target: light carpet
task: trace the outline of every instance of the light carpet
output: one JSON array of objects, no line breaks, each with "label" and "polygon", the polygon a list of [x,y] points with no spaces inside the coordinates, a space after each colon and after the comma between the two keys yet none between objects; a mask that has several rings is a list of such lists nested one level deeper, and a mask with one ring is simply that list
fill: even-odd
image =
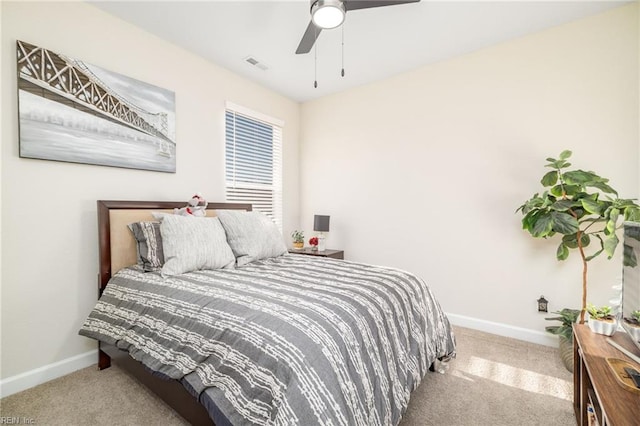
[{"label": "light carpet", "polygon": [[[408,410],[399,426],[489,425],[493,426],[528,425],[576,425],[572,405],[572,375],[563,367],[556,349],[459,327],[454,327],[458,345],[458,357],[448,364],[448,369],[444,374],[428,373],[420,386],[412,395]],[[30,420],[37,425],[184,425],[188,424],[159,399],[116,366],[99,372],[95,367],[90,367],[0,400],[0,418],[9,417]]]}]

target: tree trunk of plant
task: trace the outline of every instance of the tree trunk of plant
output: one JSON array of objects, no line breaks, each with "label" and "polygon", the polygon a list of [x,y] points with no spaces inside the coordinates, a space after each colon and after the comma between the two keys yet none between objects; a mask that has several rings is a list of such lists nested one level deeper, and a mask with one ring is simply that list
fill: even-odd
[{"label": "tree trunk of plant", "polygon": [[586,310],[587,296],[587,270],[588,266],[581,240],[582,236],[582,232],[578,230],[577,235],[577,241],[578,247],[582,260],[583,265],[582,284],[582,303],[579,323],[584,325],[584,319]]},{"label": "tree trunk of plant", "polygon": [[560,334],[559,339],[559,347],[560,357],[564,365],[569,372],[573,372],[573,363],[574,365],[573,358],[574,353],[573,350],[573,339],[568,339]]}]

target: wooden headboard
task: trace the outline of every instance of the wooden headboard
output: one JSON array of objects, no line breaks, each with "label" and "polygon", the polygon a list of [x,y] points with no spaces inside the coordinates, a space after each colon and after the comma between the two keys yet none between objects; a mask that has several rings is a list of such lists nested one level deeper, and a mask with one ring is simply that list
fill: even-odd
[{"label": "wooden headboard", "polygon": [[[154,220],[150,212],[163,211],[172,212],[174,208],[185,207],[186,202],[152,201],[113,201],[97,200],[99,242],[99,275],[98,279],[99,295],[101,295],[111,276],[124,267],[136,264],[136,244],[132,234],[127,227],[129,223],[145,220]],[[215,216],[215,209],[227,209],[252,211],[252,204],[234,203],[208,203],[207,210],[207,216]]]}]

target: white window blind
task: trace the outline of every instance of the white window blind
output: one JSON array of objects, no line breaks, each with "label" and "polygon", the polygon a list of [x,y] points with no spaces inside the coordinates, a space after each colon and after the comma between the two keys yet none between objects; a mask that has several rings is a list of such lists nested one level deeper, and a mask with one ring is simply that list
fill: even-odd
[{"label": "white window blind", "polygon": [[251,203],[254,210],[259,211],[270,217],[282,231],[282,126],[275,119],[266,121],[264,116],[259,114],[251,115],[246,109],[230,107],[227,103],[225,120],[226,124],[225,163],[226,191],[226,200],[230,202]]}]

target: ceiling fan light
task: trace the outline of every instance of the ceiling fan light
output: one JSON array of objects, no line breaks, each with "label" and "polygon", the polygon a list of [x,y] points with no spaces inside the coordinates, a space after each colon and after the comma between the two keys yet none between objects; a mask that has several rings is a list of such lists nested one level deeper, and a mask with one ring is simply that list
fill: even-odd
[{"label": "ceiling fan light", "polygon": [[345,10],[343,4],[340,0],[319,0],[313,4],[311,12],[313,24],[322,29],[330,29],[338,27],[343,23],[345,16]]}]

